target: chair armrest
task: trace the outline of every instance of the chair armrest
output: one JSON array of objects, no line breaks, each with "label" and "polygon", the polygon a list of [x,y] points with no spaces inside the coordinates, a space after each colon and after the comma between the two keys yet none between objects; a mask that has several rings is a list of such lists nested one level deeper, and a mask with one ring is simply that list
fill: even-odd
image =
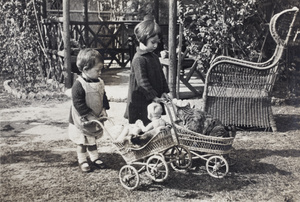
[{"label": "chair armrest", "polygon": [[221,61],[236,62],[240,63],[245,64],[251,65],[259,67],[263,67],[267,66],[271,64],[273,60],[276,55],[276,51],[275,50],[275,54],[268,60],[264,62],[260,63],[253,62],[235,58],[227,56],[219,56],[214,59],[211,63],[212,66],[214,64]]},{"label": "chair armrest", "polygon": [[264,97],[268,95],[272,88],[276,79],[278,62],[270,65],[263,68],[248,64],[241,63],[236,61],[228,61],[224,60],[213,64],[209,69],[206,78],[204,92],[203,96],[230,97]]},{"label": "chair armrest", "polygon": [[[212,66],[215,63],[222,61],[230,61],[237,62],[245,64],[253,65],[259,67],[264,67],[270,65],[275,57],[278,55],[278,52],[280,55],[279,46],[276,46],[276,48],[273,55],[270,59],[266,61],[261,63],[257,63],[249,61],[247,61],[240,59],[235,58],[227,56],[219,56],[214,59],[211,63]],[[275,14],[271,19],[269,24],[273,24],[278,15],[279,14]]]}]

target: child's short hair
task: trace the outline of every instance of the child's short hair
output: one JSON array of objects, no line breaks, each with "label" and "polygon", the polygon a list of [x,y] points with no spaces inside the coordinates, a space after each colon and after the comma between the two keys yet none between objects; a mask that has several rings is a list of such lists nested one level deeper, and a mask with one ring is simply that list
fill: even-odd
[{"label": "child's short hair", "polygon": [[79,55],[78,53],[76,64],[80,72],[82,72],[85,67],[87,69],[85,70],[91,69],[95,64],[97,58],[100,62],[104,63],[104,61],[101,55],[97,50],[89,48],[87,48],[85,49],[80,50]]},{"label": "child's short hair", "polygon": [[157,35],[160,35],[161,30],[158,24],[153,20],[145,20],[136,25],[136,26],[134,29],[134,33],[138,41],[146,45],[148,39]]}]

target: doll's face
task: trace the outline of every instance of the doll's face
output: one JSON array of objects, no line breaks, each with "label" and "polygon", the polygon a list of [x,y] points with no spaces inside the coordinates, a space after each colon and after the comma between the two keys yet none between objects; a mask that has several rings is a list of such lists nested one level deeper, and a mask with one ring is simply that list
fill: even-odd
[{"label": "doll's face", "polygon": [[148,108],[148,119],[152,120],[161,118],[161,117],[163,110],[161,105],[156,103],[155,104],[153,103],[149,105]]},{"label": "doll's face", "polygon": [[158,42],[159,44],[160,40],[158,35],[155,35],[155,36],[148,39],[146,45],[145,45],[142,43],[140,43],[140,49],[148,52],[153,52],[158,46]]}]

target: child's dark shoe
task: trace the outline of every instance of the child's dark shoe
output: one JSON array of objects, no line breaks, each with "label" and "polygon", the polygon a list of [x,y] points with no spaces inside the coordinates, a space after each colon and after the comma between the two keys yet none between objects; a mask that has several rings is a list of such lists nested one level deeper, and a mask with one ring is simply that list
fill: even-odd
[{"label": "child's dark shoe", "polygon": [[90,166],[89,166],[88,162],[85,161],[85,162],[80,163],[79,166],[82,172],[87,173],[85,172],[90,172],[91,170]]},{"label": "child's dark shoe", "polygon": [[94,166],[99,169],[104,169],[106,167],[104,163],[99,159],[95,159],[97,160],[93,161]]}]

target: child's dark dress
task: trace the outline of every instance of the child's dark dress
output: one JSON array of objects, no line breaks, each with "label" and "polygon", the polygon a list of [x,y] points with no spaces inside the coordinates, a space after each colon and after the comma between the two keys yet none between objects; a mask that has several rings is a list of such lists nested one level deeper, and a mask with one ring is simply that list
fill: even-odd
[{"label": "child's dark dress", "polygon": [[169,93],[169,89],[163,72],[161,64],[157,55],[152,52],[145,52],[137,48],[137,51],[133,59],[131,67],[130,80],[129,85],[127,105],[126,111],[124,117],[128,119],[129,123],[135,123],[135,121],[139,119],[142,120],[145,125],[151,122],[147,117],[147,106],[152,102],[155,97],[161,97],[163,93]]}]

